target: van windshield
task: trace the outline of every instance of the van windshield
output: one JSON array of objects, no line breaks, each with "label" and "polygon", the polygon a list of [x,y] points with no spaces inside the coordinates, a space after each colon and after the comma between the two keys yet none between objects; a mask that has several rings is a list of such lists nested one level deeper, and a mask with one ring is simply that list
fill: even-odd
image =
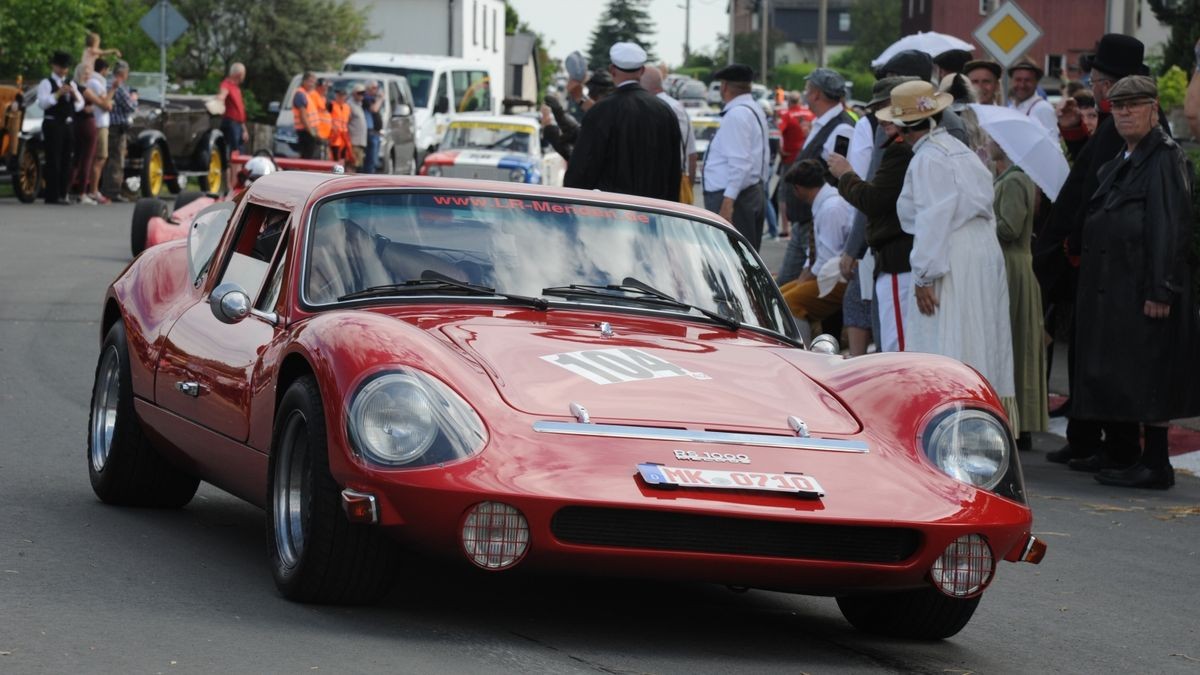
[{"label": "van windshield", "polygon": [[415,107],[420,108],[427,108],[433,81],[434,73],[429,70],[391,66],[379,66],[359,64],[346,64],[343,71],[362,72],[375,72],[393,74],[404,76],[407,80],[411,90]]}]

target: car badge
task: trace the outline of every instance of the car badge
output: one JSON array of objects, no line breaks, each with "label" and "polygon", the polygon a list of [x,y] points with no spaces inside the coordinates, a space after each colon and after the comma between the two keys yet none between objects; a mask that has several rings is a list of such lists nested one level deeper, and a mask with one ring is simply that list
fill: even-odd
[{"label": "car badge", "polygon": [[810,438],[810,433],[807,423],[801,419],[795,416],[789,416],[787,420],[789,426],[795,433],[797,437],[804,438]]},{"label": "car badge", "polygon": [[605,338],[609,338],[614,336],[614,332],[609,322],[604,321],[598,323],[596,325],[600,332],[601,337]]}]

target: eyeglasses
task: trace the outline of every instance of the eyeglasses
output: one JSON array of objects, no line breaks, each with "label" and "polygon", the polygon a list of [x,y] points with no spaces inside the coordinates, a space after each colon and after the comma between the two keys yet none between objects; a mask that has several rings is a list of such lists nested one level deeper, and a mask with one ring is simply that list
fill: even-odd
[{"label": "eyeglasses", "polygon": [[1125,100],[1113,102],[1111,104],[1111,109],[1113,113],[1125,112],[1129,112],[1137,108],[1151,104],[1155,101],[1148,99],[1137,99],[1135,100]]},{"label": "eyeglasses", "polygon": [[1090,82],[1094,85],[1099,84],[1112,85],[1116,80],[1111,78],[1097,77],[1092,77]]}]

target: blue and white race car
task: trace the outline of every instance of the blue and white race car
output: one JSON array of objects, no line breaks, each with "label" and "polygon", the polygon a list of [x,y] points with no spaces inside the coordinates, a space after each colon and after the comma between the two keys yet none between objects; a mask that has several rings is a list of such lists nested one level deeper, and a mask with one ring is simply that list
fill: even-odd
[{"label": "blue and white race car", "polygon": [[419,173],[424,175],[469,178],[561,186],[565,169],[565,160],[548,146],[543,147],[538,120],[526,116],[503,115],[499,116],[460,118],[451,121],[438,151],[427,156]]}]

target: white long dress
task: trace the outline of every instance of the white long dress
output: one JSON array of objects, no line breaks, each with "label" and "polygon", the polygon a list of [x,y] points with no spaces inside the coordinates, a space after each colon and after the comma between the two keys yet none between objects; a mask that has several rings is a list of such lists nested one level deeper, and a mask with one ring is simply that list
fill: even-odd
[{"label": "white long dress", "polygon": [[906,350],[946,355],[964,362],[983,374],[1009,409],[1010,422],[1017,428],[1007,276],[1002,252],[998,243],[993,208],[993,178],[975,153],[940,127],[916,142],[897,207],[902,229],[915,237],[910,259],[914,285],[933,285],[940,305],[930,317],[918,311],[914,294],[904,311]]}]

